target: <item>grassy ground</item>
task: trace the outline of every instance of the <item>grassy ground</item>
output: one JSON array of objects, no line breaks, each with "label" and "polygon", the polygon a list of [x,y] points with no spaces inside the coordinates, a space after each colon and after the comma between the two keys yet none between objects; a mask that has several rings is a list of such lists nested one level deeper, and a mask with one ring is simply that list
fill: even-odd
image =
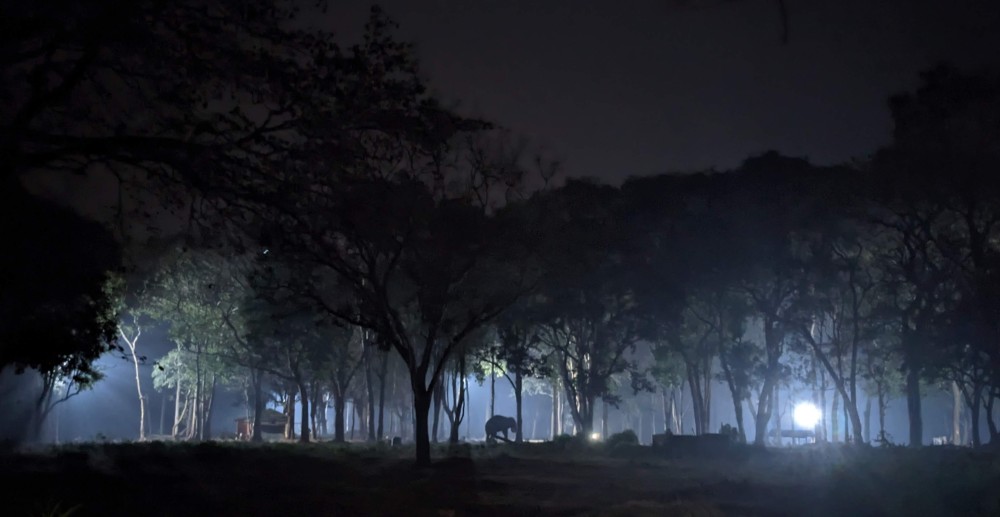
[{"label": "grassy ground", "polygon": [[137,444],[85,444],[0,456],[0,480],[4,502],[0,515],[140,516],[197,515],[281,516],[402,515],[596,515],[707,515],[1000,515],[1000,456],[963,449],[934,448],[925,450],[820,448],[764,451],[740,450],[721,458],[666,457],[646,447],[626,446],[613,449],[572,443],[474,446],[435,450],[435,465],[427,469],[413,468],[411,448],[321,444],[273,444],[256,446],[232,443],[178,444],[156,442]]}]

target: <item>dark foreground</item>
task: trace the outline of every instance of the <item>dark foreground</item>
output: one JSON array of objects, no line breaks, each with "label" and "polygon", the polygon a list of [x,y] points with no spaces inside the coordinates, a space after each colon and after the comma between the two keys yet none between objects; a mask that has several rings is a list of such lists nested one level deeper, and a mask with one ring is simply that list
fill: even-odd
[{"label": "dark foreground", "polygon": [[236,515],[241,516],[458,515],[680,515],[703,516],[726,515],[1000,515],[1000,455],[963,449],[869,449],[822,448],[761,451],[742,450],[720,458],[667,458],[646,447],[631,446],[614,449],[556,444],[477,446],[437,450],[439,460],[429,469],[415,469],[409,456],[413,450],[359,446],[281,444],[256,446],[229,443],[191,444],[148,443],[76,445],[31,453],[0,455],[4,516],[101,516]]}]

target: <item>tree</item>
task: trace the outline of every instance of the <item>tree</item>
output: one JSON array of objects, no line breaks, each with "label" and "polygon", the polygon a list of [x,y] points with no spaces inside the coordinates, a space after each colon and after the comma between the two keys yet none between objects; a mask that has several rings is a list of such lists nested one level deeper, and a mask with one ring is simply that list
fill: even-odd
[{"label": "tree", "polygon": [[132,321],[129,323],[123,323],[119,325],[119,336],[126,344],[130,354],[134,369],[137,392],[140,404],[139,419],[139,440],[143,442],[146,438],[146,398],[143,393],[139,367],[141,362],[145,361],[145,357],[137,354],[138,341],[142,334],[142,328],[139,322],[139,314],[133,311],[128,315]]},{"label": "tree", "polygon": [[579,433],[589,434],[593,430],[594,402],[599,397],[612,403],[618,400],[608,387],[611,376],[636,368],[628,353],[633,350],[641,335],[641,321],[630,275],[633,270],[627,261],[627,236],[617,232],[615,208],[619,201],[617,188],[573,180],[561,189],[539,197],[540,212],[548,214],[545,222],[548,241],[543,252],[545,276],[536,305],[539,337],[552,354]]},{"label": "tree", "polygon": [[[110,234],[97,223],[84,219],[72,211],[31,195],[16,181],[7,179],[0,190],[0,234],[4,235],[8,251],[0,256],[0,270],[5,272],[4,287],[0,293],[0,371],[10,368],[18,374],[33,370],[41,377],[41,388],[35,400],[33,418],[19,439],[38,439],[43,424],[54,403],[91,386],[103,376],[94,367],[94,362],[105,353],[122,350],[116,341],[117,316],[115,312],[118,289],[111,276],[120,267],[120,251]],[[64,382],[74,387],[53,399],[57,385]]]},{"label": "tree", "polygon": [[865,435],[860,414],[857,382],[861,365],[860,358],[866,344],[871,343],[883,326],[878,309],[879,274],[875,269],[874,256],[870,249],[877,241],[863,239],[857,233],[863,227],[855,227],[853,232],[842,228],[838,231],[835,226],[821,238],[826,242],[816,245],[817,253],[811,266],[816,276],[812,286],[812,318],[798,321],[797,333],[826,370],[844,404],[852,425],[854,438],[858,443],[862,443]]},{"label": "tree", "polygon": [[422,465],[430,461],[426,422],[431,393],[453,351],[466,335],[485,325],[521,294],[528,272],[521,270],[522,245],[504,236],[515,231],[492,206],[497,197],[516,190],[521,172],[508,158],[477,154],[466,144],[491,126],[453,115],[425,94],[408,45],[394,42],[388,34],[391,24],[376,10],[361,43],[348,53],[331,56],[320,111],[327,113],[302,132],[293,153],[268,154],[252,167],[237,171],[213,184],[212,202],[242,229],[252,228],[261,245],[277,253],[296,269],[324,276],[331,281],[324,284],[347,296],[332,301],[321,293],[308,294],[315,304],[342,324],[371,329],[377,342],[398,351],[410,371],[417,419],[417,457]]},{"label": "tree", "polygon": [[[824,195],[829,191],[831,175],[824,170],[812,167],[806,160],[786,157],[770,152],[745,161],[738,170],[728,195],[722,198],[730,200],[728,216],[734,256],[739,257],[733,265],[739,272],[738,288],[753,312],[752,321],[762,329],[762,384],[755,416],[756,424],[755,445],[764,446],[767,434],[768,424],[775,409],[774,400],[783,369],[781,361],[792,322],[801,317],[808,300],[808,292],[800,287],[808,282],[807,258],[811,255],[809,236],[818,232],[825,217]],[[775,183],[782,183],[783,189],[770,188]]]},{"label": "tree", "polygon": [[514,440],[519,443],[523,441],[523,403],[525,378],[544,378],[551,375],[541,347],[541,341],[537,333],[539,329],[529,318],[531,314],[523,306],[530,297],[526,297],[519,305],[511,308],[501,317],[496,326],[496,341],[486,349],[491,375],[500,374],[510,383],[515,399],[515,417],[517,424],[517,429]]},{"label": "tree", "polygon": [[0,110],[0,152],[6,157],[0,175],[8,176],[45,169],[86,171],[96,163],[132,177],[137,170],[168,181],[181,178],[190,185],[206,186],[218,172],[252,169],[263,156],[293,147],[288,133],[329,120],[330,112],[313,103],[342,85],[333,78],[343,66],[351,66],[328,32],[312,32],[293,28],[285,21],[301,15],[298,3],[280,0],[220,1],[208,8],[201,2],[184,0],[167,4],[144,0],[124,6],[104,0],[81,5],[54,0],[5,7],[0,45],[0,96],[6,100]]},{"label": "tree", "polygon": [[[919,389],[921,378],[937,376],[935,356],[944,348],[957,345],[956,360],[965,361],[976,356],[992,363],[991,370],[998,364],[995,314],[995,237],[998,233],[1000,188],[993,175],[1000,153],[988,143],[997,137],[996,120],[1000,110],[1000,80],[994,75],[965,75],[946,65],[922,73],[922,86],[913,94],[895,95],[889,100],[895,126],[892,146],[882,149],[875,158],[869,187],[875,201],[870,217],[891,240],[883,256],[886,270],[890,275],[901,327],[901,351],[906,371],[911,446],[919,446],[923,439]],[[982,353],[967,355],[961,351],[968,344]]]},{"label": "tree", "polygon": [[[179,355],[173,364],[176,369],[174,380],[164,382],[177,389],[176,405],[180,404],[182,390],[189,400],[190,408],[186,433],[189,438],[203,440],[210,437],[210,426],[214,397],[218,386],[228,381],[232,372],[228,365],[234,356],[228,353],[232,348],[233,337],[230,317],[237,312],[238,304],[243,301],[243,286],[236,282],[234,274],[238,260],[235,256],[228,261],[207,251],[179,248],[163,258],[164,268],[150,281],[148,309],[150,316],[156,320],[169,324],[169,334],[177,346]],[[175,433],[179,424],[175,420]]]}]

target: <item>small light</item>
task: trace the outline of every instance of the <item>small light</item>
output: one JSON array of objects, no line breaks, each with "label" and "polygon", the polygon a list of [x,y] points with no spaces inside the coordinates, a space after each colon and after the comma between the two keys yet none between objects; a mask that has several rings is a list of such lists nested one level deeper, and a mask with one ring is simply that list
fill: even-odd
[{"label": "small light", "polygon": [[595,433],[591,433],[590,438],[593,441],[599,441],[601,436],[600,433],[594,432]]},{"label": "small light", "polygon": [[269,253],[269,249],[265,248],[263,251],[263,254],[266,255]]}]

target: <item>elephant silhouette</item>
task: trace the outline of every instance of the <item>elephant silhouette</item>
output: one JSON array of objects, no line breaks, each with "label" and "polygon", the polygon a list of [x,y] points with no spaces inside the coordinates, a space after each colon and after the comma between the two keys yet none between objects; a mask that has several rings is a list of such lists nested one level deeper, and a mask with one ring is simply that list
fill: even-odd
[{"label": "elephant silhouette", "polygon": [[[500,439],[506,442],[510,442],[508,435],[508,430],[516,433],[517,429],[517,424],[515,419],[510,417],[500,415],[496,415],[487,420],[485,425],[486,439],[487,443],[495,443]],[[504,435],[501,439],[499,434],[501,433]]]}]

